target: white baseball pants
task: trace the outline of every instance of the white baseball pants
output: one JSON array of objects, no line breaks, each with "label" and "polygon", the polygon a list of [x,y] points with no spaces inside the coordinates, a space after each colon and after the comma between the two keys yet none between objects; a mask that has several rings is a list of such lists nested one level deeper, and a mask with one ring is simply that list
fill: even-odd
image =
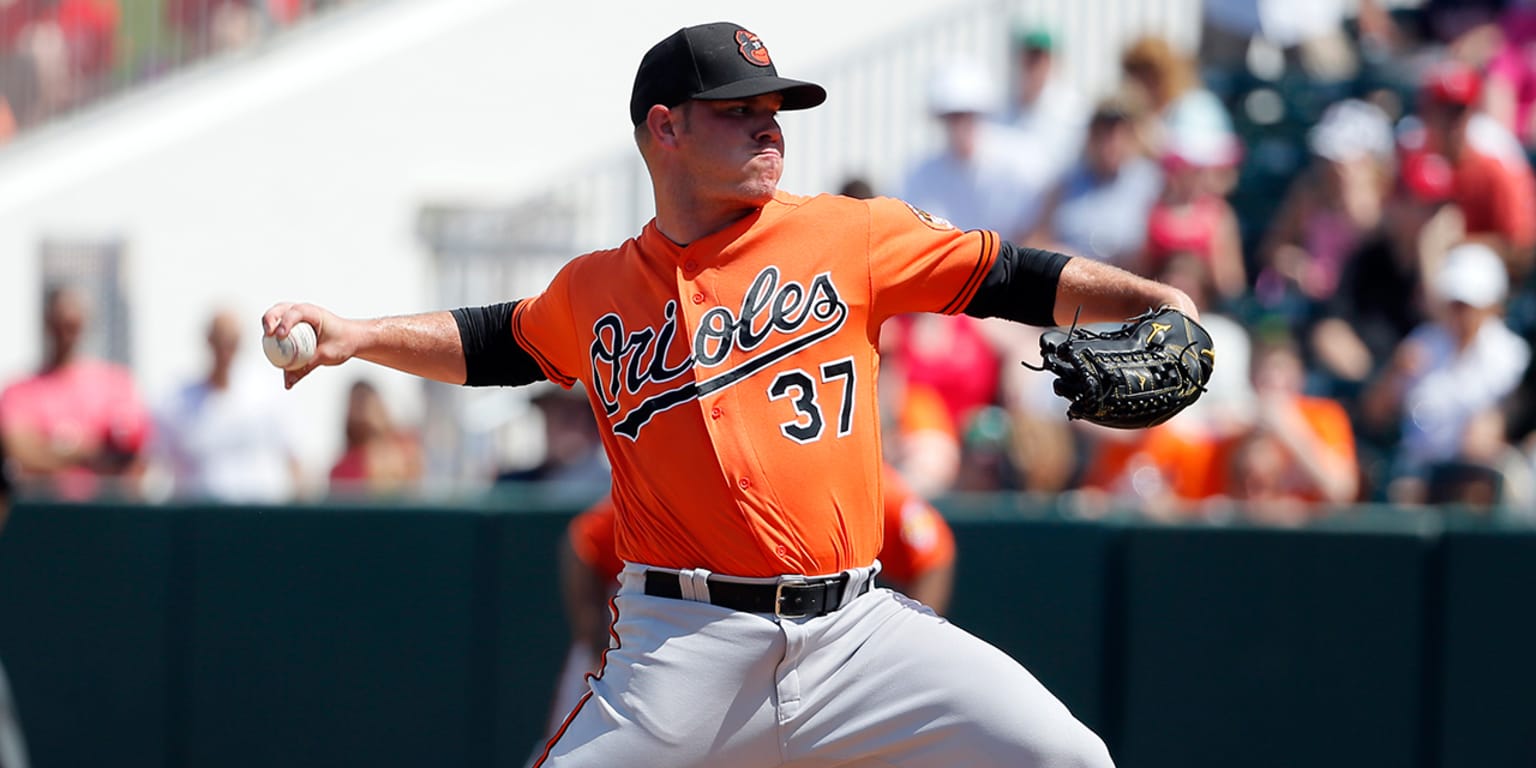
[{"label": "white baseball pants", "polygon": [[[644,566],[629,564],[620,576],[613,638],[598,675],[536,764],[543,768],[648,767],[811,768],[900,766],[914,768],[1109,768],[1113,764],[1103,743],[1018,663],[992,646],[940,618],[919,603],[883,588],[847,599],[842,609],[820,617],[793,619],[736,611],[702,602],[644,595]],[[851,570],[850,596],[876,569]],[[694,595],[695,574],[683,572],[684,595]]]}]

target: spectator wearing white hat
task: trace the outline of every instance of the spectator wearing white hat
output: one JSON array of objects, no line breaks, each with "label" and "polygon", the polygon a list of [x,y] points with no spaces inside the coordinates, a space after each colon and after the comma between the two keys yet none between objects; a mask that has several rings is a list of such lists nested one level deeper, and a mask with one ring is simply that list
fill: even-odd
[{"label": "spectator wearing white hat", "polygon": [[1351,99],[1332,104],[1308,134],[1308,145],[1315,161],[1291,185],[1273,224],[1260,246],[1258,257],[1266,288],[1275,293],[1298,293],[1308,302],[1325,302],[1336,292],[1348,258],[1379,226],[1393,185],[1394,140],[1390,117],[1379,108],[1364,101]]},{"label": "spectator wearing white hat", "polygon": [[1036,27],[1022,29],[1015,34],[1013,44],[1015,80],[1007,123],[1019,131],[1028,151],[1038,154],[1052,164],[1051,183],[1057,182],[1080,154],[1087,136],[1090,113],[1090,106],[1073,87],[1057,76],[1057,38],[1048,30]]},{"label": "spectator wearing white hat", "polygon": [[1401,434],[1391,498],[1401,501],[1423,501],[1428,472],[1437,464],[1459,460],[1485,434],[1488,421],[1499,418],[1503,401],[1515,391],[1530,361],[1530,345],[1509,329],[1500,316],[1510,283],[1504,262],[1489,246],[1467,242],[1452,249],[1430,279],[1429,289],[1436,303],[1436,318],[1415,330],[1399,345],[1392,364],[1376,382],[1365,402],[1368,419],[1397,418]]},{"label": "spectator wearing white hat", "polygon": [[990,229],[1012,240],[1020,240],[1034,225],[1050,183],[1052,168],[1043,152],[1030,150],[1017,131],[992,121],[1002,103],[1000,84],[979,62],[971,59],[958,59],[941,66],[930,79],[928,95],[929,112],[942,124],[944,148],[918,162],[908,174],[899,196],[912,205],[947,220],[961,229]]},{"label": "spectator wearing white hat", "polygon": [[[1053,171],[1044,153],[1030,145],[1016,129],[994,120],[1003,103],[1001,83],[978,60],[963,58],[947,62],[934,72],[928,84],[928,108],[943,129],[944,147],[917,163],[907,176],[899,196],[913,206],[949,221],[957,228],[994,230],[1009,240],[1022,242],[1041,214]],[[913,315],[899,321],[901,368],[906,387],[929,389],[943,401],[951,423],[962,435],[970,419],[987,404],[997,401],[999,373],[1005,363],[1001,350],[1022,343],[1019,330],[965,316]],[[910,474],[908,479],[921,486],[924,479]]]}]

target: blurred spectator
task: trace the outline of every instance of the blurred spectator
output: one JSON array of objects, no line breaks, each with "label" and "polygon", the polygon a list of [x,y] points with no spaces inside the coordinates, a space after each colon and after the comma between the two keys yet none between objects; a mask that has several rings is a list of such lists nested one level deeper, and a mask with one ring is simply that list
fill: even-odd
[{"label": "blurred spectator", "polygon": [[1149,275],[1159,270],[1163,261],[1177,253],[1191,253],[1209,262],[1221,300],[1233,300],[1247,292],[1247,279],[1237,218],[1224,196],[1230,191],[1242,151],[1225,108],[1213,94],[1201,86],[1192,62],[1161,37],[1141,37],[1125,50],[1121,63],[1129,85],[1145,97],[1156,120],[1141,131],[1154,156],[1160,159],[1165,175],[1164,188],[1148,215],[1145,246],[1136,271]]},{"label": "blurred spectator", "polygon": [[1044,154],[1021,143],[1017,131],[987,119],[997,112],[999,97],[996,82],[978,62],[963,58],[941,67],[930,80],[928,102],[931,114],[943,124],[944,148],[917,163],[904,180],[901,198],[913,206],[946,219],[961,229],[989,229],[1009,239],[1019,239],[1032,228],[1047,190],[1051,170]]},{"label": "blurred spectator", "polygon": [[496,481],[506,483],[538,483],[540,494],[559,502],[587,503],[608,490],[610,482],[610,471],[591,404],[580,385],[567,389],[551,383],[541,384],[531,400],[542,416],[545,450],[544,459],[529,469],[501,472]]},{"label": "blurred spectator", "polygon": [[27,99],[34,93],[36,83],[29,59],[17,54],[0,51],[0,145],[7,143],[18,133],[28,115]]},{"label": "blurred spectator", "polygon": [[1257,398],[1249,428],[1219,449],[1215,467],[1224,476],[1215,483],[1224,496],[1243,505],[1245,515],[1260,522],[1283,525],[1304,523],[1322,511],[1317,505],[1343,505],[1355,502],[1359,492],[1359,474],[1353,430],[1347,413],[1336,400],[1304,395],[1306,371],[1298,348],[1288,336],[1263,340],[1253,355],[1252,384]]},{"label": "blurred spectator", "polygon": [[141,452],[151,432],[151,418],[140,399],[130,372],[121,366],[86,357],[80,345],[90,313],[86,297],[71,287],[54,287],[47,292],[44,302],[45,359],[38,374],[12,384],[0,394],[0,435],[20,483],[69,500],[82,500],[106,493],[137,494],[137,482],[143,467]]},{"label": "blurred spectator", "polygon": [[1424,0],[1413,17],[1418,27],[1416,36],[1422,46],[1442,47],[1453,58],[1480,66],[1492,59],[1499,52],[1501,40],[1500,18],[1506,8],[1519,5],[1525,0]]},{"label": "blurred spectator", "polygon": [[55,6],[52,2],[42,5],[22,0],[13,0],[7,4],[0,4],[0,66],[0,87],[9,109],[19,125],[24,127],[66,107],[71,86],[68,49],[59,26],[49,18],[48,12]]},{"label": "blurred spectator", "polygon": [[1185,429],[1171,421],[1145,430],[1118,430],[1076,421],[1086,438],[1083,479],[1075,501],[1078,511],[1085,516],[1098,517],[1117,509],[1130,511],[1149,520],[1172,521],[1195,519],[1202,513],[1196,502],[1214,495],[1212,465],[1217,444],[1201,431]]},{"label": "blurred spectator", "polygon": [[[1058,493],[1071,489],[1079,481],[1081,444],[1077,431],[1066,416],[1067,402],[1054,392],[1055,376],[1021,365],[1008,364],[1002,367],[998,404],[973,417],[963,438],[967,460],[991,461],[993,453],[1007,461],[985,475],[997,477],[995,483],[1005,490],[1017,490],[1035,493]],[[1019,351],[1040,350],[1040,337],[1048,329],[988,322],[983,327],[996,349],[1015,351],[1003,354],[1006,361],[1017,362]],[[994,448],[992,444],[1005,439],[1007,445]]]},{"label": "blurred spectator", "polygon": [[1426,472],[1426,503],[1436,505],[1454,505],[1486,511],[1494,507],[1508,509],[1510,516],[1530,518],[1536,498],[1536,477],[1527,457],[1505,438],[1505,416],[1500,411],[1489,409],[1478,414],[1468,426],[1460,455],[1453,459],[1431,465]]},{"label": "blurred spectator", "polygon": [[1104,100],[1094,110],[1081,159],[1071,168],[1046,205],[1046,209],[1029,241],[1131,269],[1144,247],[1149,213],[1164,184],[1158,165],[1143,155],[1133,127],[1138,109],[1131,98],[1121,97]]},{"label": "blurred spectator", "polygon": [[1361,242],[1378,229],[1391,188],[1394,141],[1390,119],[1380,108],[1363,101],[1350,99],[1332,104],[1307,136],[1315,161],[1291,184],[1281,209],[1260,247],[1259,260],[1268,276],[1283,282],[1288,292],[1299,292],[1302,302],[1327,301],[1336,291],[1347,260]]},{"label": "blurred spectator", "polygon": [[961,446],[956,423],[942,395],[929,383],[912,380],[908,374],[905,332],[907,328],[905,318],[893,318],[881,327],[878,393],[880,404],[882,451],[885,459],[917,494],[929,499],[953,487],[959,469]]},{"label": "blurred spectator", "polygon": [[1494,120],[1476,110],[1482,79],[1476,69],[1450,60],[1429,70],[1421,93],[1425,148],[1444,155],[1452,165],[1454,176],[1454,200],[1463,213],[1468,238],[1486,243],[1504,259],[1512,275],[1522,279],[1530,269],[1533,250],[1536,245],[1536,178],[1517,139]]},{"label": "blurred spectator", "polygon": [[[932,114],[944,124],[945,148],[937,154],[919,163],[907,177],[902,198],[912,205],[942,217],[963,229],[990,229],[1009,239],[1019,239],[1032,227],[1042,204],[1049,172],[1044,154],[1021,145],[1018,131],[986,119],[997,111],[999,101],[997,85],[977,61],[957,60],[939,69],[931,80],[928,98]],[[1000,357],[982,330],[981,321],[965,316],[916,315],[892,319],[882,330],[882,348],[899,354],[904,385],[916,392],[935,391],[943,400],[952,427],[958,436],[974,410],[997,402]],[[943,460],[923,473],[935,481],[951,463]],[[908,477],[924,494],[932,492],[929,481]]]},{"label": "blurred spectator", "polygon": [[1391,366],[1378,378],[1362,402],[1367,422],[1399,421],[1401,437],[1391,497],[1400,501],[1422,501],[1426,497],[1424,484],[1429,469],[1435,464],[1457,460],[1465,452],[1471,427],[1512,393],[1525,372],[1530,359],[1529,344],[1509,330],[1498,314],[1508,291],[1508,277],[1503,263],[1487,245],[1469,242],[1448,252],[1431,285],[1438,301],[1436,319],[1416,329],[1396,350]]},{"label": "blurred spectator", "polygon": [[1338,288],[1328,300],[1317,306],[1309,332],[1309,344],[1318,377],[1326,382],[1326,389],[1339,396],[1350,395],[1388,360],[1399,342],[1427,318],[1424,278],[1429,264],[1437,264],[1449,248],[1464,238],[1464,226],[1458,209],[1448,203],[1453,191],[1452,170],[1443,156],[1412,151],[1401,158],[1396,181],[1381,216],[1382,224],[1345,260]]},{"label": "blurred spectator", "polygon": [[1166,260],[1152,277],[1180,289],[1193,299],[1201,310],[1200,322],[1210,335],[1218,352],[1218,361],[1206,386],[1206,392],[1181,415],[1175,427],[1203,433],[1214,439],[1223,439],[1246,427],[1255,406],[1255,394],[1250,371],[1252,344],[1249,331],[1220,304],[1210,263],[1190,254],[1176,254]]},{"label": "blurred spectator", "polygon": [[1012,455],[1015,433],[1008,411],[1000,406],[986,406],[973,412],[961,437],[961,449],[958,470],[950,491],[970,493],[1009,491],[1022,489],[1024,480],[1019,474],[1019,466]]},{"label": "blurred spectator", "polygon": [[283,392],[269,370],[259,377],[235,365],[242,338],[240,315],[229,309],[215,313],[208,326],[209,368],[207,375],[178,389],[159,410],[153,455],[168,470],[174,495],[187,498],[204,498],[229,503],[280,503],[294,498],[300,486],[300,471],[284,409],[275,398]]},{"label": "blurred spectator", "polygon": [[887,348],[899,355],[906,384],[930,388],[941,400],[955,429],[963,431],[975,410],[998,402],[999,380],[1002,358],[996,345],[986,331],[987,322],[963,315],[949,316],[914,314],[893,318],[882,328],[882,336],[888,339]]},{"label": "blurred spectator", "polygon": [[40,89],[42,85],[37,64],[30,47],[22,45],[21,33],[27,26],[27,3],[14,0],[10,4],[0,3],[0,119],[5,125],[0,127],[0,143],[40,119],[42,110]]},{"label": "blurred spectator", "polygon": [[[1273,433],[1257,430],[1239,437],[1218,468],[1224,471],[1227,482],[1220,500],[1208,506],[1209,514],[1219,518],[1230,518],[1239,514],[1249,522],[1280,527],[1293,527],[1305,523],[1310,516],[1308,504],[1294,494],[1287,481],[1287,468],[1292,459],[1282,439]],[[1230,503],[1232,508],[1223,508],[1223,502]]]},{"label": "blurred spectator", "polygon": [[[1152,123],[1143,125],[1143,137],[1149,144],[1154,157],[1197,154],[1204,158],[1204,165],[1214,168],[1232,168],[1239,159],[1240,147],[1233,132],[1231,118],[1222,102],[1201,84],[1193,61],[1162,38],[1149,36],[1134,41],[1122,54],[1121,65],[1129,86],[1139,90],[1151,107]],[[1223,194],[1226,190],[1207,190]]]},{"label": "blurred spectator", "polygon": [[121,15],[117,0],[58,0],[50,19],[60,27],[68,50],[70,69],[73,74],[86,82],[87,88],[96,85],[96,81],[108,75],[116,62],[116,41]]},{"label": "blurred spectator", "polygon": [[1049,31],[1037,28],[1021,31],[1015,38],[1016,83],[1008,123],[1020,133],[1023,151],[1038,154],[1049,162],[1047,185],[1053,184],[1081,152],[1088,118],[1088,105],[1075,90],[1055,76],[1055,39]]},{"label": "blurred spectator", "polygon": [[1136,271],[1147,276],[1161,271],[1168,260],[1180,255],[1191,255],[1207,264],[1216,293],[1215,300],[1222,302],[1237,300],[1247,293],[1248,286],[1240,233],[1236,214],[1225,199],[1211,190],[1206,176],[1220,167],[1220,159],[1202,151],[1181,152],[1171,149],[1163,158],[1164,185],[1146,220],[1146,242]]},{"label": "blurred spectator", "polygon": [[1344,31],[1346,0],[1204,0],[1199,58],[1203,65],[1217,71],[1237,71],[1246,67],[1266,79],[1277,79],[1287,67],[1299,67],[1310,78],[1327,81],[1338,81],[1350,78],[1359,67],[1353,48]]},{"label": "blurred spectator", "polygon": [[1501,33],[1497,50],[1488,65],[1482,98],[1482,104],[1487,113],[1517,137],[1527,148],[1536,147],[1536,7],[1526,3],[1514,3],[1504,9],[1498,23]]},{"label": "blurred spectator", "polygon": [[14,48],[16,39],[23,28],[29,24],[38,10],[34,0],[0,0],[0,50],[10,50]]},{"label": "blurred spectator", "polygon": [[354,383],[349,393],[345,422],[345,450],[329,473],[333,493],[368,495],[398,493],[414,488],[423,475],[423,464],[419,443],[415,436],[395,425],[378,390],[365,379]]},{"label": "blurred spectator", "polygon": [[[605,497],[571,520],[559,545],[561,595],[572,643],[557,682],[544,739],[553,735],[588,687],[584,676],[597,668],[601,654],[609,648],[610,602],[619,586],[617,577],[625,565],[616,552],[615,522],[617,511],[610,497]],[[878,556],[882,567],[878,577],[880,585],[901,593],[925,605],[942,616],[947,610],[952,593],[956,553],[953,532],[941,514],[906,487],[898,473],[887,464],[882,471],[884,544]],[[544,740],[536,745],[535,757],[543,751]]]},{"label": "blurred spectator", "polygon": [[255,42],[272,26],[288,26],[304,13],[304,3],[300,0],[167,0],[164,7],[167,25],[180,33],[183,48],[188,58],[197,58],[222,51],[237,49]]}]

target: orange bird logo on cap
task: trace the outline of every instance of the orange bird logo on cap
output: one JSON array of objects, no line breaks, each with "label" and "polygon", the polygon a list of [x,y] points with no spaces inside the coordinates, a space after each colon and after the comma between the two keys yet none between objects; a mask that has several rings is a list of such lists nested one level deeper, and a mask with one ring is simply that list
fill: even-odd
[{"label": "orange bird logo on cap", "polygon": [[739,45],[739,51],[748,62],[758,66],[770,66],[772,63],[767,49],[758,36],[745,30],[738,30],[735,34],[735,39]]}]

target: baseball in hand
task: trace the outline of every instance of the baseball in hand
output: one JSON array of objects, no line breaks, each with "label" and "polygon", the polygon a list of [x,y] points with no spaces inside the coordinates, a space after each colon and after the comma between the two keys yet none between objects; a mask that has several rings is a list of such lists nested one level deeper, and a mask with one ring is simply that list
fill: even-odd
[{"label": "baseball in hand", "polygon": [[304,367],[312,361],[316,353],[317,337],[313,326],[306,322],[299,322],[291,328],[287,336],[281,339],[271,335],[265,335],[262,340],[264,354],[274,366],[287,370],[296,370]]}]

